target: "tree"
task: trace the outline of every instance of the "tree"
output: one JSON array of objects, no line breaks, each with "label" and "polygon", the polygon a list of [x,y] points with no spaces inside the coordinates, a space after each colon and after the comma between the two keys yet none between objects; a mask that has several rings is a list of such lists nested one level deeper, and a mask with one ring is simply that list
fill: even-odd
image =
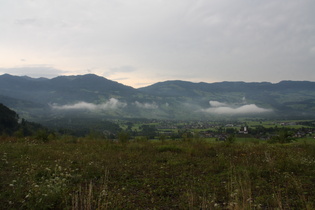
[{"label": "tree", "polygon": [[122,131],[118,133],[118,138],[119,142],[125,143],[129,141],[130,136],[128,132],[124,131]]},{"label": "tree", "polygon": [[16,112],[15,112],[2,104],[0,104],[0,133],[12,134],[13,133],[18,129],[18,120],[19,118]]},{"label": "tree", "polygon": [[163,143],[166,139],[166,135],[164,134],[160,134],[159,137],[159,141],[160,139]]},{"label": "tree", "polygon": [[227,142],[231,144],[235,142],[236,139],[234,134],[231,134],[227,137],[226,142]]},{"label": "tree", "polygon": [[289,143],[295,140],[292,136],[288,131],[287,129],[281,129],[276,136],[274,136],[269,140],[267,141],[270,143]]},{"label": "tree", "polygon": [[142,129],[141,133],[143,136],[147,136],[149,139],[153,139],[157,134],[157,130],[155,126],[149,125],[142,125],[141,128]]},{"label": "tree", "polygon": [[49,134],[47,130],[45,129],[41,129],[37,131],[35,135],[35,139],[41,141],[45,142],[45,143],[49,141]]}]

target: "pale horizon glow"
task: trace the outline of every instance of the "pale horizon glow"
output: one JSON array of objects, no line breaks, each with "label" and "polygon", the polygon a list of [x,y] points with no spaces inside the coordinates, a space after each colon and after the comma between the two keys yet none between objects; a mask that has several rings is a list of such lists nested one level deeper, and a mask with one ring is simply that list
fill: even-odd
[{"label": "pale horizon glow", "polygon": [[50,1],[38,0],[2,0],[0,10],[0,55],[0,74],[8,74],[24,76],[52,78],[61,75],[72,75],[95,74],[136,88],[167,80],[182,80],[194,82],[219,82],[223,81],[270,82],[275,83],[284,80],[300,80],[315,81],[314,67],[315,63],[315,0],[267,0],[263,1],[241,0],[230,1],[226,0],[176,0],[172,1],[160,0],[147,1],[143,0],[124,1],[120,0],[69,0],[65,1],[59,0]]}]

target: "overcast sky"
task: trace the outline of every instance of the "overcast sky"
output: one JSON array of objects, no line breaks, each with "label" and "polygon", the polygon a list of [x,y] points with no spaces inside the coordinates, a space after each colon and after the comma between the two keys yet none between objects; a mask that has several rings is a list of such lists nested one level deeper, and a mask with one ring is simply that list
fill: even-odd
[{"label": "overcast sky", "polygon": [[54,77],[60,75],[73,75],[93,73],[121,83],[135,87],[145,86],[160,81],[177,79],[198,82],[240,81],[255,82],[265,81],[276,82],[283,80],[306,80],[315,81],[315,0],[310,0],[0,0],[0,74],[26,75],[34,77]]}]

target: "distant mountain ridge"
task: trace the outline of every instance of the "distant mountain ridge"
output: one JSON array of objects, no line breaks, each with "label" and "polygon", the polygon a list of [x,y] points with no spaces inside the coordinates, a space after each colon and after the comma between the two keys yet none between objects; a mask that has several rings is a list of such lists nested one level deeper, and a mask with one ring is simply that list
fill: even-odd
[{"label": "distant mountain ridge", "polygon": [[262,82],[252,82],[248,83],[244,82],[226,82],[206,83],[204,82],[196,83],[185,81],[175,80],[171,81],[159,82],[149,86],[138,89],[152,94],[160,94],[171,95],[169,92],[165,93],[171,88],[176,88],[183,91],[191,90],[196,89],[203,91],[213,91],[211,92],[219,91],[221,92],[234,90],[235,91],[243,91],[246,89],[253,89],[257,91],[274,90],[278,91],[286,89],[290,89],[315,90],[315,82],[305,81],[282,81],[278,83]]},{"label": "distant mountain ridge", "polygon": [[12,97],[19,99],[35,101],[42,103],[67,103],[75,101],[88,99],[90,101],[98,97],[99,91],[103,96],[108,97],[111,95],[115,95],[119,90],[119,94],[126,95],[135,92],[135,89],[107,79],[92,74],[75,76],[61,76],[50,79],[31,79],[28,77],[20,77],[7,74],[0,76],[0,85],[1,95]]},{"label": "distant mountain ridge", "polygon": [[0,76],[0,102],[7,103],[9,107],[14,109],[20,114],[34,118],[38,117],[42,118],[57,117],[70,112],[82,115],[91,115],[99,117],[130,118],[192,119],[208,119],[229,116],[289,117],[291,116],[307,118],[315,118],[315,82],[305,81],[282,81],[278,83],[260,82],[227,82],[207,83],[203,82],[197,83],[179,80],[159,82],[149,86],[136,89],[93,74],[73,76],[61,76],[50,79],[42,78],[35,79],[25,76],[14,76],[5,74]]}]

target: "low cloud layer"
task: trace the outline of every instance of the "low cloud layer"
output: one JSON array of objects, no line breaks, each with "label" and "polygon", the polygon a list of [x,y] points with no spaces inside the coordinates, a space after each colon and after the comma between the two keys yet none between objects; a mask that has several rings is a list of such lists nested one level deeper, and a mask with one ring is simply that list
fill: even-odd
[{"label": "low cloud layer", "polygon": [[210,106],[213,107],[219,107],[226,106],[226,103],[222,103],[217,101],[209,101]]},{"label": "low cloud layer", "polygon": [[111,98],[110,100],[104,103],[100,104],[96,104],[84,102],[79,102],[74,104],[68,105],[64,105],[60,106],[58,105],[54,105],[50,106],[54,109],[59,110],[88,110],[92,111],[101,110],[105,110],[114,109],[123,108],[128,105],[127,104],[118,100],[114,98]]},{"label": "low cloud layer", "polygon": [[[52,104],[51,107],[52,109],[57,110],[84,110],[95,111],[102,110],[117,109],[126,107],[128,104],[124,102],[119,101],[118,99],[112,98],[107,101],[107,102],[99,104],[95,104],[82,101],[77,103],[71,104],[62,105]],[[135,101],[135,102],[131,104],[140,109],[157,109],[160,107],[154,102],[150,103],[144,102],[146,103],[140,103],[142,102]]]},{"label": "low cloud layer", "polygon": [[136,107],[144,109],[158,109],[159,107],[155,102],[151,103],[141,103],[137,101],[135,101],[134,104]]},{"label": "low cloud layer", "polygon": [[259,114],[268,113],[272,112],[272,109],[267,109],[256,106],[258,105],[252,104],[248,104],[240,106],[235,106],[224,103],[223,103],[216,101],[209,101],[209,103],[211,107],[206,109],[203,109],[200,111],[212,114],[216,114],[225,115],[223,114],[231,115],[235,115],[254,114]]}]

